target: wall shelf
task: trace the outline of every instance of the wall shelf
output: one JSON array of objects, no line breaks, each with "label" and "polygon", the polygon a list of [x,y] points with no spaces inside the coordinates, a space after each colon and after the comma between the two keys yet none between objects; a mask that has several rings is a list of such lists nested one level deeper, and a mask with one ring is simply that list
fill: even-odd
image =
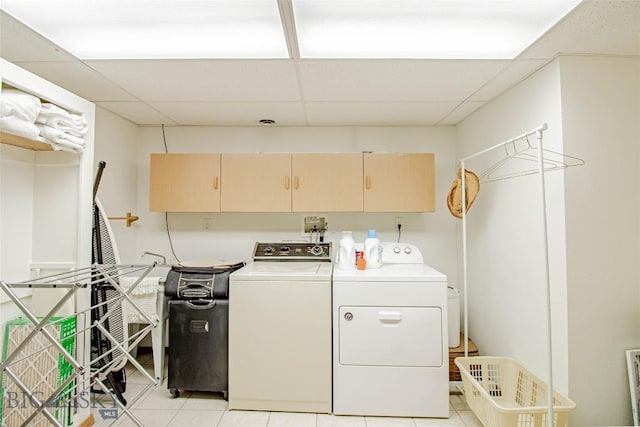
[{"label": "wall shelf", "polygon": [[54,151],[51,145],[47,143],[30,139],[15,135],[5,132],[0,132],[0,142],[4,144],[15,146],[30,150],[37,151]]}]

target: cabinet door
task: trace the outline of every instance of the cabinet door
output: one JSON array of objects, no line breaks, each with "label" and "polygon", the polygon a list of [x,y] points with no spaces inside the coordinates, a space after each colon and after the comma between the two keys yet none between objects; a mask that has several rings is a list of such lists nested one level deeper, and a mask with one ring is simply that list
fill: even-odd
[{"label": "cabinet door", "polygon": [[361,212],[363,208],[363,162],[361,153],[337,153],[333,154],[292,154],[293,185],[292,210],[296,212]]},{"label": "cabinet door", "polygon": [[220,212],[220,154],[191,154],[179,153],[163,154],[155,153],[151,155],[150,172],[150,211],[182,212]]},{"label": "cabinet door", "polygon": [[433,212],[435,208],[434,160],[434,153],[418,153],[386,154],[364,153],[364,212]]},{"label": "cabinet door", "polygon": [[291,154],[223,154],[221,159],[222,177],[221,211],[228,212],[291,212]]}]

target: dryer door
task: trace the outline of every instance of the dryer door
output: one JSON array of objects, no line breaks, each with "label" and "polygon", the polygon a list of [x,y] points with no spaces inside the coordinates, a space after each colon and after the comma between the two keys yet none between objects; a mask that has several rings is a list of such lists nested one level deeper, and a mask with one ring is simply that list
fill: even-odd
[{"label": "dryer door", "polygon": [[438,307],[382,307],[340,306],[339,311],[339,363],[343,365],[438,367],[443,365],[442,310]]}]

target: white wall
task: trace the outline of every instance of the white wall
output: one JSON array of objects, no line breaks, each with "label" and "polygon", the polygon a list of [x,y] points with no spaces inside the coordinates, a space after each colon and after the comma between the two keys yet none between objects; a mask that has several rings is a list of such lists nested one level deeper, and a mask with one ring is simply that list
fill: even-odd
[{"label": "white wall", "polygon": [[[428,263],[456,280],[456,251],[455,232],[456,220],[448,213],[445,200],[453,175],[455,164],[455,133],[452,127],[427,128],[423,127],[332,127],[314,128],[304,127],[242,128],[208,127],[168,127],[165,132],[169,152],[351,152],[372,151],[403,152],[434,152],[436,164],[436,213],[419,214],[327,213],[329,228],[326,237],[336,245],[343,229],[353,230],[356,241],[364,241],[366,230],[370,228],[377,229],[382,240],[396,240],[395,216],[404,217],[402,240],[420,245]],[[235,258],[250,260],[254,242],[261,241],[305,238],[301,232],[303,213],[217,213],[199,214],[169,213],[169,225],[176,255],[181,260],[208,258],[230,259]],[[165,151],[161,127],[140,128],[138,159],[138,210],[140,214],[137,254],[146,251],[164,254],[170,262],[174,261],[166,234],[164,213],[148,212],[149,186],[149,153]],[[212,218],[210,229],[204,230],[202,218]]]},{"label": "white wall", "polygon": [[[96,143],[94,156],[96,168],[100,161],[105,161],[106,165],[99,186],[97,196],[107,215],[111,217],[124,217],[128,211],[137,216],[137,178],[138,174],[136,160],[138,127],[114,114],[98,107],[96,111]],[[139,222],[132,223],[131,227],[126,227],[126,221],[114,220],[109,222],[113,230],[122,262],[134,263],[139,255],[136,251],[136,234],[139,226]]]},{"label": "white wall", "polygon": [[[538,176],[534,174],[512,179],[481,184],[480,192],[468,216],[468,288],[470,336],[478,346],[481,354],[514,357],[544,378],[548,378],[546,315],[546,287],[542,211],[542,202]],[[515,137],[547,123],[549,129],[543,133],[543,141],[546,148],[562,151],[562,128],[558,63],[554,62],[475,113],[458,126],[459,149],[462,157]],[[547,174],[547,216],[549,223],[550,268],[553,314],[554,387],[564,392],[568,390],[567,357],[566,289],[564,245],[563,174],[557,171]],[[495,150],[466,163],[466,167],[480,174],[491,165],[503,158],[505,154],[503,150]],[[516,168],[526,168],[518,164]]]},{"label": "white wall", "polygon": [[[30,271],[29,266],[31,259],[33,229],[33,209],[34,203],[33,196],[35,184],[35,152],[2,144],[0,150],[0,279],[7,281],[14,281],[23,280],[29,277]],[[0,301],[5,300],[5,294],[0,291]]]},{"label": "white wall", "polygon": [[[546,122],[550,128],[544,135],[545,147],[583,158],[586,165],[546,174],[553,323],[554,388],[569,395],[578,406],[571,418],[572,425],[630,425],[631,415],[624,349],[640,346],[640,283],[636,266],[639,258],[638,192],[634,185],[638,183],[640,93],[638,60],[620,58],[569,57],[556,60],[467,119],[457,127],[461,156],[506,140]],[[469,288],[471,336],[484,354],[515,357],[547,379],[542,253],[540,203],[537,176],[532,176],[484,184],[469,216]],[[467,166],[478,173],[501,156],[478,159]]]},{"label": "white wall", "polygon": [[[35,168],[35,152],[0,144],[0,279],[6,282],[21,281],[29,278],[31,273],[29,266],[31,260],[33,211],[33,196]],[[0,350],[3,346],[6,322],[22,314],[20,310],[12,303],[4,291],[0,290]],[[17,294],[25,296],[23,301],[28,304],[31,292],[23,290],[14,290]]]},{"label": "white wall", "polygon": [[[8,283],[25,281],[31,278],[59,273],[77,265],[78,183],[78,161],[75,155],[61,152],[36,152],[0,143],[0,279]],[[50,307],[32,306],[32,302],[50,298],[54,291],[47,289],[32,290],[13,287],[12,291],[21,298],[23,303],[38,315],[46,313]],[[25,315],[10,299],[4,291],[0,289],[0,343],[4,343],[5,322]],[[73,191],[58,191],[68,188]]]},{"label": "white wall", "polygon": [[576,425],[632,425],[628,379],[623,350],[640,347],[640,275],[638,271],[640,218],[639,213],[640,195],[637,185],[640,180],[639,156],[640,152],[640,60],[636,58],[569,57],[560,59],[561,69],[564,139],[565,150],[578,153],[586,159],[587,165],[567,174],[566,185],[569,348],[569,391],[581,407]]}]

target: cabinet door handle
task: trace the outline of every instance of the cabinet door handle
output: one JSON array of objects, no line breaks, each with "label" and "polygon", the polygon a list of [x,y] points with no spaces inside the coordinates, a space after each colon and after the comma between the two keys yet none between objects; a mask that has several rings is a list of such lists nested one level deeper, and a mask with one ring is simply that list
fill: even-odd
[{"label": "cabinet door handle", "polygon": [[371,188],[371,178],[370,176],[366,176],[365,181],[365,188],[368,190],[372,189]]},{"label": "cabinet door handle", "polygon": [[299,189],[299,180],[298,176],[295,176],[294,179],[294,189]]},{"label": "cabinet door handle", "polygon": [[285,189],[288,190],[289,190],[290,186],[290,179],[287,175],[285,178]]},{"label": "cabinet door handle", "polygon": [[213,188],[214,190],[218,190],[219,182],[219,178],[217,175],[215,178],[214,176],[213,184]]}]

